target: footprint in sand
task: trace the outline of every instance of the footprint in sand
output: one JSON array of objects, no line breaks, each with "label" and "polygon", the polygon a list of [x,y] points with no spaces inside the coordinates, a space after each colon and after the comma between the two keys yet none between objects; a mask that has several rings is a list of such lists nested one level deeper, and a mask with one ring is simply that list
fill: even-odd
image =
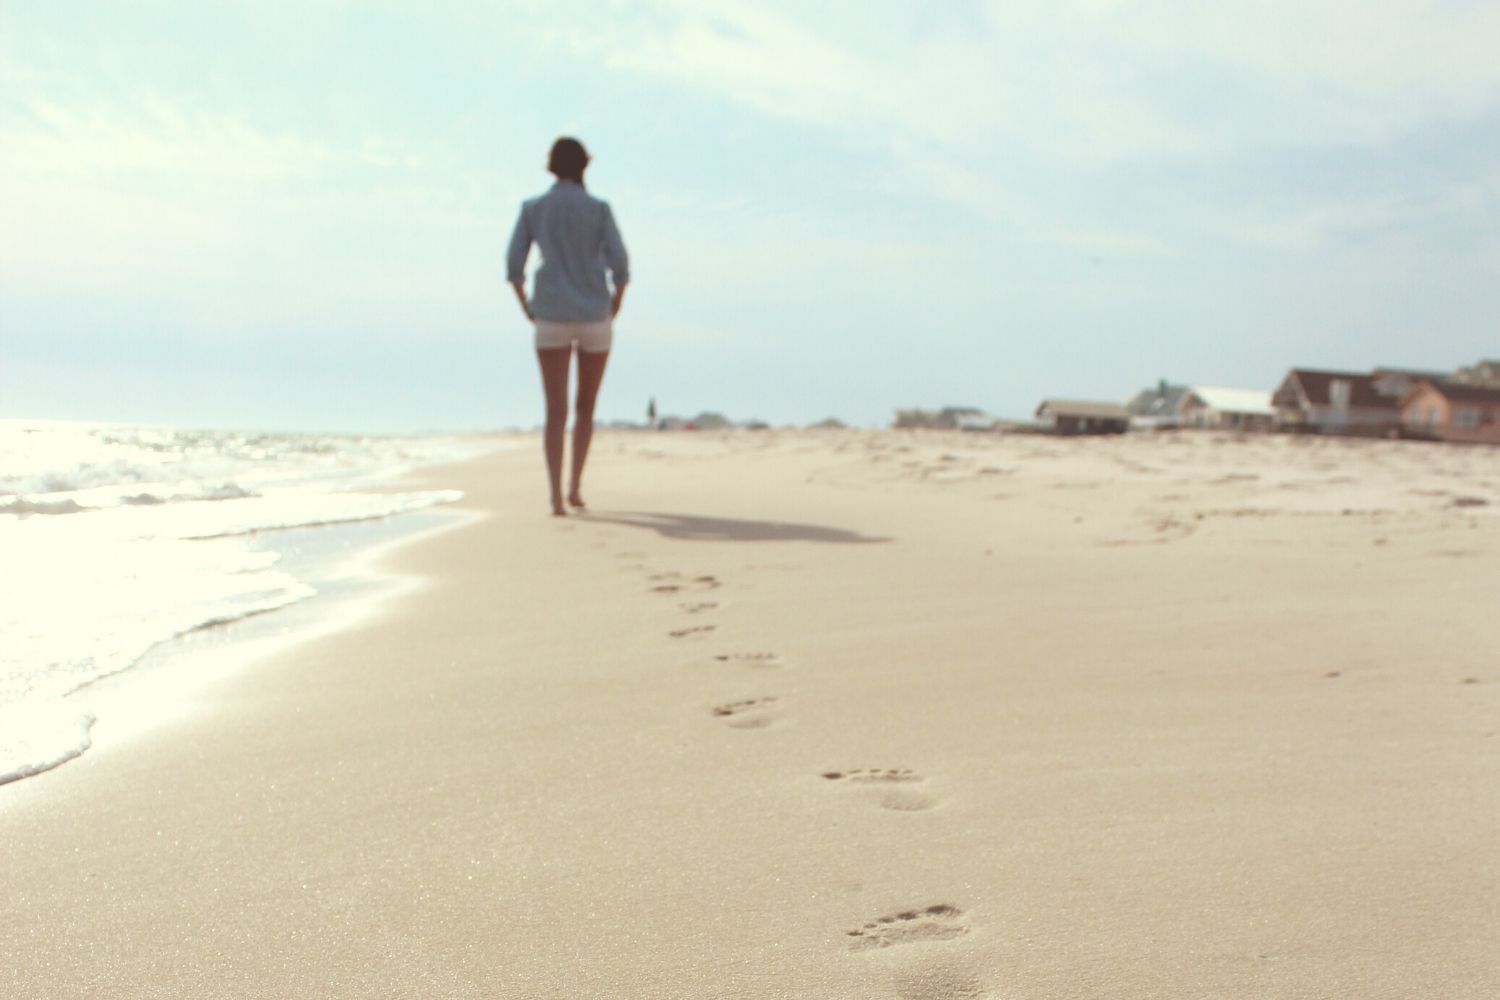
[{"label": "footprint in sand", "polygon": [[862,951],[899,945],[956,938],[970,932],[961,910],[949,904],[935,904],[922,909],[907,910],[881,917],[847,933],[851,950]]},{"label": "footprint in sand", "polygon": [[938,799],[909,786],[926,781],[923,776],[907,768],[862,768],[824,772],[820,775],[824,780],[855,786],[870,788],[879,791],[878,803],[882,808],[894,811],[913,812],[931,809],[938,804]]},{"label": "footprint in sand", "polygon": [[712,632],[717,628],[713,625],[703,625],[673,630],[668,633],[669,636],[675,639]]},{"label": "footprint in sand", "polygon": [[679,605],[682,610],[690,614],[696,614],[708,610],[716,609],[719,605],[715,602],[692,602]]},{"label": "footprint in sand", "polygon": [[739,729],[752,729],[768,727],[774,720],[772,708],[778,700],[774,695],[737,701],[716,706],[711,711],[711,715],[724,720],[729,727]]},{"label": "footprint in sand", "polygon": [[768,652],[742,652],[740,653],[719,654],[714,657],[717,662],[733,663],[759,669],[778,668],[784,664],[784,658],[779,654]]},{"label": "footprint in sand", "polygon": [[653,584],[648,590],[657,593],[677,593],[688,589],[707,590],[717,589],[723,584],[713,575],[702,575],[690,578],[676,572],[662,572],[649,575],[646,579]]},{"label": "footprint in sand", "polygon": [[681,592],[685,587],[682,574],[675,572],[659,572],[648,575],[646,579],[655,585],[649,587],[650,592],[667,594]]},{"label": "footprint in sand", "polygon": [[900,768],[898,769],[857,769],[823,772],[821,776],[826,780],[835,781],[844,781],[859,784],[906,782],[918,782],[924,779],[910,769]]}]

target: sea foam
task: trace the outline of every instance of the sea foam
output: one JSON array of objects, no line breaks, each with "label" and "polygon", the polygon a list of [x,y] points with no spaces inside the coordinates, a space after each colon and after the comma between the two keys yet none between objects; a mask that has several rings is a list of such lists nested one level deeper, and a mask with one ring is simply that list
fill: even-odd
[{"label": "sea foam", "polygon": [[280,608],[314,595],[314,587],[283,570],[276,546],[263,544],[266,531],[392,517],[456,500],[463,494],[452,490],[380,491],[395,476],[416,466],[462,459],[496,447],[495,442],[457,436],[413,438],[191,431],[0,420],[0,674],[0,783],[37,773],[84,752],[93,720],[87,689],[98,679],[128,669],[155,645],[188,631]]}]

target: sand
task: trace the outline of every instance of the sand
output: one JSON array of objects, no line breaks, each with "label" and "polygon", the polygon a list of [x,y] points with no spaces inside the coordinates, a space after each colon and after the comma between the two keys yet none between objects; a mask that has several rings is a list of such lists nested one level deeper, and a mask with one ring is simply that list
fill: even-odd
[{"label": "sand", "polygon": [[4,997],[666,997],[924,998],[1395,997],[1494,998],[1500,987],[1500,450],[1393,442],[1181,434],[1102,439],[854,432],[600,435],[591,469],[590,516],[548,519],[539,448],[498,454],[427,478],[466,490],[474,520],[388,554],[387,567],[421,582],[365,619],[198,685],[189,705],[128,738],[101,718],[90,753],[50,773],[0,789]]}]

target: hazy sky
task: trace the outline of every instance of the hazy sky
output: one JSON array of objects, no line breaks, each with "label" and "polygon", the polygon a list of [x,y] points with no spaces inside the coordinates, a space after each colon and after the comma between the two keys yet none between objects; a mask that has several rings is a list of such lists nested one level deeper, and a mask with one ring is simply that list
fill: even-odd
[{"label": "hazy sky", "polygon": [[1004,416],[1027,416],[1044,395],[1121,399],[1158,379],[1272,389],[1288,366],[1450,368],[1500,354],[1500,10],[1495,0],[1141,0],[851,0],[831,3],[650,0],[627,2],[0,2],[0,415],[313,429],[404,430],[534,425],[542,408],[529,331],[504,282],[503,252],[520,200],[546,188],[545,151],[557,134],[577,134],[595,155],[588,186],[611,202],[632,256],[633,279],[601,399],[601,416],[639,418],[653,394],[664,412],[806,423],[832,414],[862,425],[886,424],[897,406],[972,404]]}]

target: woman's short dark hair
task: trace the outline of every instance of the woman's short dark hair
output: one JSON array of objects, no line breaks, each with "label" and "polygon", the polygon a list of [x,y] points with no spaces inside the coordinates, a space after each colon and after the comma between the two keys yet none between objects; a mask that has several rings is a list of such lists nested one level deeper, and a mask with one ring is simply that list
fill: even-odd
[{"label": "woman's short dark hair", "polygon": [[550,151],[548,169],[560,179],[581,180],[583,172],[590,160],[587,152],[581,142],[571,137],[561,137],[555,141]]}]

